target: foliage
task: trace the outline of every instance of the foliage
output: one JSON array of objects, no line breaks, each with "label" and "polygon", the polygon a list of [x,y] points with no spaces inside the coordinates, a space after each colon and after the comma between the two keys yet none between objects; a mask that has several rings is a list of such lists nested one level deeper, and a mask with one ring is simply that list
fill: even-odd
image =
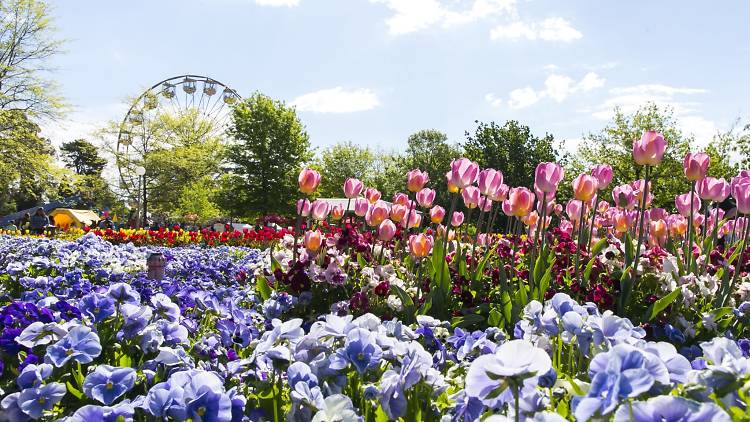
[{"label": "foliage", "polygon": [[[427,186],[434,189],[438,192],[435,203],[447,208],[450,201],[447,192],[441,188],[444,184],[444,173],[450,166],[451,161],[461,156],[462,152],[460,145],[456,145],[448,142],[447,135],[435,129],[421,130],[410,135],[407,141],[406,151],[397,158],[402,175],[407,171],[414,169],[419,169],[428,173],[431,179]],[[399,185],[403,185],[403,178],[399,181]]]},{"label": "foliage", "polygon": [[44,1],[36,0],[9,0],[0,2],[0,109],[22,111],[31,116],[57,116],[63,104],[61,99],[56,93],[56,85],[45,77],[48,60],[60,52],[62,41],[54,39],[55,29],[51,21],[48,8]]},{"label": "foliage", "polygon": [[214,182],[207,176],[194,181],[183,187],[179,197],[177,206],[173,213],[176,217],[202,225],[207,221],[221,216],[221,211],[216,205],[213,200],[214,195]]},{"label": "foliage", "polygon": [[290,214],[297,190],[297,175],[302,165],[311,159],[310,145],[308,136],[294,109],[281,102],[259,93],[255,93],[234,107],[229,132],[233,139],[227,150],[226,169],[228,174],[222,181],[221,203],[235,217],[250,217],[272,213]]},{"label": "foliage", "polygon": [[376,167],[378,158],[377,154],[367,147],[362,147],[348,141],[335,144],[322,152],[317,164],[321,171],[322,180],[326,183],[319,193],[321,197],[332,198],[339,198],[343,196],[342,186],[347,178],[352,177],[361,180],[368,186],[373,184],[377,177],[378,170]]},{"label": "foliage", "polygon": [[78,175],[99,176],[106,165],[107,161],[99,155],[99,149],[87,140],[83,139],[80,139],[69,142],[63,143],[60,149],[64,160],[69,168],[73,169]]},{"label": "foliage", "polygon": [[502,127],[494,122],[486,123],[477,121],[477,127],[473,134],[466,132],[466,141],[463,146],[467,158],[474,160],[483,168],[488,167],[502,170],[505,182],[509,186],[519,186],[532,187],[534,179],[534,169],[539,162],[556,162],[560,156],[554,147],[554,137],[550,134],[545,134],[542,138],[532,134],[530,128],[514,120],[509,120]]}]

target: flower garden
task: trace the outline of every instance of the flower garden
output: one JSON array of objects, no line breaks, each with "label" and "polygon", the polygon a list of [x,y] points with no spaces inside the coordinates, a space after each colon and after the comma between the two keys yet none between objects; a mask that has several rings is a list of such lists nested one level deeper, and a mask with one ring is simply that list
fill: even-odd
[{"label": "flower garden", "polygon": [[[652,206],[651,168],[659,165],[667,143],[659,133],[647,132],[633,145],[633,158],[644,170],[644,178],[615,188],[611,199],[597,195],[612,182],[612,169],[604,163],[573,179],[573,199],[562,205],[554,200],[564,172],[556,163],[542,163],[536,168],[534,189],[505,186],[501,170],[483,169],[468,159],[455,159],[445,177],[452,204],[448,210],[434,204],[436,191],[423,187],[432,176],[415,169],[406,176],[406,190],[386,205],[378,191],[349,178],[342,188],[353,209],[312,199],[321,181],[319,173],[305,168],[299,176],[300,198],[294,228],[220,234],[172,231],[80,232],[61,239],[0,235],[0,351],[2,355],[0,420],[132,421],[489,421],[512,420],[716,421],[745,420],[750,402],[750,340],[746,339],[750,315],[749,244],[750,172],[727,181],[706,176],[709,160],[703,152],[686,155],[683,173],[695,189],[675,198],[676,214]],[[167,260],[164,276],[147,273],[147,257],[160,252]],[[730,195],[736,202],[736,213],[719,207]],[[492,232],[500,218],[508,222],[503,233]],[[455,211],[460,200],[468,212]]]}]

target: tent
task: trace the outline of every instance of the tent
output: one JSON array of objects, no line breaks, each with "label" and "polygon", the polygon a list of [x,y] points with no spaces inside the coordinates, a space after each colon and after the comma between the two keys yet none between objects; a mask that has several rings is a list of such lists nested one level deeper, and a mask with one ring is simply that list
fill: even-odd
[{"label": "tent", "polygon": [[80,210],[64,208],[57,208],[48,215],[54,219],[54,223],[58,228],[67,229],[71,227],[75,227],[82,228],[86,225],[90,225],[91,223],[99,221],[99,216],[96,212],[89,210]]}]

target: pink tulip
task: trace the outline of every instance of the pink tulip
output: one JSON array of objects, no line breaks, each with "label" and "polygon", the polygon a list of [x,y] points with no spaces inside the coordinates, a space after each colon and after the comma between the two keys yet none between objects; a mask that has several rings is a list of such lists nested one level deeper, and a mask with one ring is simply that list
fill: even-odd
[{"label": "pink tulip", "polygon": [[558,216],[559,217],[561,216],[563,211],[563,207],[560,203],[554,205],[553,210],[554,214]]},{"label": "pink tulip", "polygon": [[509,191],[509,187],[504,184],[500,184],[494,191],[490,192],[488,196],[492,201],[497,202],[502,202],[506,200]]},{"label": "pink tulip", "polygon": [[406,217],[409,210],[405,205],[398,204],[394,204],[391,208],[390,213],[390,218],[395,222],[399,222]]},{"label": "pink tulip", "polygon": [[[407,214],[407,218],[404,218],[401,222],[401,226],[407,228],[407,229],[411,228],[420,227],[421,225],[421,214],[417,212],[412,212],[411,214]],[[408,224],[407,222],[408,219]]]},{"label": "pink tulip", "polygon": [[717,202],[722,202],[729,196],[730,190],[730,185],[724,178],[705,177],[696,183],[696,191],[701,199]]},{"label": "pink tulip", "polygon": [[438,224],[442,222],[444,218],[446,212],[444,208],[438,205],[434,205],[430,210],[430,218],[432,223]]},{"label": "pink tulip", "polygon": [[[691,214],[691,193],[686,193],[681,195],[677,195],[675,198],[675,204],[679,214],[685,217],[689,217]],[[698,195],[692,195],[692,214],[699,212],[701,204]]]},{"label": "pink tulip", "polygon": [[310,215],[311,213],[312,218],[318,221],[323,221],[327,218],[330,211],[330,204],[325,201],[317,200],[312,203],[311,208]]},{"label": "pink tulip", "polygon": [[364,198],[357,198],[355,201],[354,207],[355,215],[359,217],[364,217],[367,213],[370,206],[370,204],[368,200]]},{"label": "pink tulip", "polygon": [[705,177],[710,161],[710,159],[708,155],[702,152],[696,153],[688,153],[685,157],[683,163],[683,167],[686,178],[691,181],[697,181]]},{"label": "pink tulip", "polygon": [[479,199],[478,205],[479,209],[485,212],[487,212],[491,211],[493,202],[487,197],[483,196]]},{"label": "pink tulip", "polygon": [[631,209],[635,207],[636,203],[636,198],[635,194],[631,185],[626,184],[614,188],[612,194],[613,200],[618,207],[626,209]]},{"label": "pink tulip", "polygon": [[582,173],[572,181],[573,190],[573,194],[576,199],[583,201],[588,201],[595,197],[598,187],[598,183],[596,178],[590,175]]},{"label": "pink tulip", "polygon": [[736,199],[737,207],[738,212],[742,214],[750,214],[750,184],[744,183],[736,186],[735,191],[733,195]]},{"label": "pink tulip", "polygon": [[[569,200],[566,206],[566,213],[569,219],[576,222],[581,219],[581,207],[586,205],[579,200]],[[586,212],[584,209],[584,215]]]},{"label": "pink tulip", "polygon": [[372,204],[373,204],[380,200],[381,196],[381,192],[374,188],[370,187],[365,190],[365,196],[371,205]]},{"label": "pink tulip", "polygon": [[461,193],[464,203],[466,207],[472,209],[477,207],[479,200],[480,196],[480,192],[478,188],[474,186],[467,186]]},{"label": "pink tulip", "polygon": [[433,244],[433,240],[430,236],[423,234],[419,234],[417,235],[411,235],[408,240],[409,250],[412,256],[416,258],[423,258],[427,256],[431,251]]},{"label": "pink tulip", "polygon": [[409,199],[407,195],[403,193],[399,192],[398,192],[394,194],[393,199],[393,203],[406,206],[409,202]]},{"label": "pink tulip", "polygon": [[300,191],[308,195],[312,194],[316,190],[319,185],[321,181],[321,175],[316,171],[308,168],[304,168],[300,173],[298,178],[298,182]]},{"label": "pink tulip", "polygon": [[422,189],[429,180],[428,172],[423,172],[418,169],[408,171],[407,176],[407,189],[411,192],[417,192]]},{"label": "pink tulip", "polygon": [[659,220],[663,220],[667,218],[668,214],[666,210],[662,208],[653,208],[648,210],[647,209],[645,217],[648,221]]},{"label": "pink tulip", "polygon": [[549,193],[553,193],[557,191],[557,187],[564,176],[564,172],[561,166],[555,163],[543,162],[537,165],[535,172],[535,186],[543,192]]},{"label": "pink tulip", "polygon": [[546,204],[542,201],[537,201],[536,207],[537,211],[541,214],[542,209],[544,208],[544,212],[547,216],[551,215],[554,211],[556,203],[554,201],[550,201],[546,202]]},{"label": "pink tulip", "polygon": [[598,202],[597,211],[601,214],[603,214],[607,212],[610,206],[610,204],[606,201],[603,200]]},{"label": "pink tulip", "polygon": [[510,203],[507,199],[502,202],[502,204],[501,209],[506,216],[511,216],[513,215],[512,208]]},{"label": "pink tulip", "polygon": [[362,192],[364,188],[364,184],[360,180],[353,178],[347,178],[344,184],[343,188],[345,197],[349,199],[353,199],[358,197]]},{"label": "pink tulip", "polygon": [[666,142],[662,134],[654,131],[645,131],[640,140],[635,141],[633,144],[633,157],[635,162],[640,165],[649,165],[653,166],[657,165],[662,161],[666,148]]},{"label": "pink tulip", "polygon": [[385,219],[379,224],[377,234],[379,240],[384,241],[389,241],[395,236],[397,229],[395,224],[389,219]]},{"label": "pink tulip", "polygon": [[305,199],[299,199],[297,202],[297,213],[299,216],[306,217],[310,215],[311,208],[311,204],[309,200]]},{"label": "pink tulip", "polygon": [[368,210],[365,216],[365,220],[368,225],[372,227],[378,226],[380,223],[389,217],[389,211],[388,207],[385,202],[379,200],[372,205]]},{"label": "pink tulip", "polygon": [[483,170],[479,172],[478,181],[478,186],[481,194],[489,197],[492,193],[496,192],[503,183],[503,175],[500,171],[493,169],[488,168]]},{"label": "pink tulip", "polygon": [[591,175],[597,179],[598,183],[598,189],[602,190],[607,188],[611,182],[613,178],[613,171],[610,165],[602,164],[598,164],[593,167],[591,171]]},{"label": "pink tulip", "polygon": [[453,227],[457,227],[461,225],[464,221],[464,214],[461,212],[454,212],[451,219],[451,224]]},{"label": "pink tulip", "polygon": [[512,214],[517,217],[521,217],[530,213],[534,205],[534,195],[528,188],[522,187],[511,188],[508,197],[508,202],[509,202]]},{"label": "pink tulip", "polygon": [[420,206],[424,208],[428,208],[432,207],[434,201],[436,196],[436,191],[432,189],[426,188],[422,188],[416,195],[416,199]]},{"label": "pink tulip", "polygon": [[331,209],[331,213],[330,214],[332,219],[337,221],[342,219],[344,215],[344,206],[341,204],[337,204]]},{"label": "pink tulip", "polygon": [[566,234],[570,236],[572,236],[573,229],[574,227],[572,222],[568,220],[562,220],[559,225],[559,230],[560,228],[561,232]]},{"label": "pink tulip", "polygon": [[451,170],[449,173],[448,179],[449,185],[452,184],[459,189],[463,189],[473,184],[477,181],[479,170],[479,165],[466,158],[462,158],[451,161]]},{"label": "pink tulip", "polygon": [[314,252],[318,251],[322,245],[323,237],[320,231],[316,230],[312,231],[307,231],[304,236],[303,244],[309,251]]}]

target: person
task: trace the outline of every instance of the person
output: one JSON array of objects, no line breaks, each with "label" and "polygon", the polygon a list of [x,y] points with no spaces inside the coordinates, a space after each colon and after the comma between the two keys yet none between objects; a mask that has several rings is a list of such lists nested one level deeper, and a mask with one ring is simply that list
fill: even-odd
[{"label": "person", "polygon": [[30,217],[30,228],[32,233],[40,235],[44,233],[45,229],[49,224],[49,220],[43,208],[39,206],[33,216]]},{"label": "person", "polygon": [[24,231],[28,229],[30,224],[30,215],[27,211],[20,220],[19,224],[18,225],[20,230]]}]

